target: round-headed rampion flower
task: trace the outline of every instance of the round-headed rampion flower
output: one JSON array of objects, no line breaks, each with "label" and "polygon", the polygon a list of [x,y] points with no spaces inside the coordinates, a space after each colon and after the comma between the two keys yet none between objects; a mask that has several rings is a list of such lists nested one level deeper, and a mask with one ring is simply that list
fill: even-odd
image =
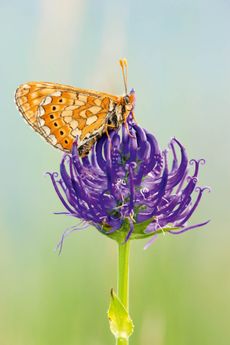
[{"label": "round-headed rampion flower", "polygon": [[[131,116],[128,122],[129,130],[123,125],[121,131],[112,131],[109,138],[105,135],[97,141],[89,155],[83,158],[79,158],[76,142],[73,146],[72,153],[64,155],[60,167],[60,176],[55,172],[50,175],[55,189],[59,198],[66,209],[64,213],[80,219],[84,228],[88,225],[93,225],[101,232],[118,241],[149,237],[161,233],[180,234],[188,230],[200,227],[208,223],[208,221],[193,225],[188,225],[188,221],[197,207],[206,188],[197,187],[199,167],[205,160],[188,160],[185,149],[175,137],[170,141],[169,149],[161,151],[155,137],[132,121]],[[154,241],[152,237],[147,245]],[[190,164],[192,171],[188,172]]]}]

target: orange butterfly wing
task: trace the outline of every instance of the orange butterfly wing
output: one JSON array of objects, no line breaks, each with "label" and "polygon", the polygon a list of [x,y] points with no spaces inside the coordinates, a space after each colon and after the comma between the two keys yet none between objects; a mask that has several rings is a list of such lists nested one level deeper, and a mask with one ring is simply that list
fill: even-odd
[{"label": "orange butterfly wing", "polygon": [[69,152],[77,135],[80,143],[89,135],[95,133],[101,133],[105,132],[105,119],[110,109],[114,108],[119,102],[119,97],[110,94],[53,83],[43,82],[32,82],[19,86],[16,91],[15,100],[19,110],[28,123],[53,146],[62,150]]}]

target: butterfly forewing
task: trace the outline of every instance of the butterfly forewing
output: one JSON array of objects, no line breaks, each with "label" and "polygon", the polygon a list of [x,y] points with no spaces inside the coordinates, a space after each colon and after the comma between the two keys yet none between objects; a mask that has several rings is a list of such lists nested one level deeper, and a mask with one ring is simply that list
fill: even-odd
[{"label": "butterfly forewing", "polygon": [[99,136],[105,132],[105,123],[107,115],[111,109],[114,109],[119,101],[119,97],[110,94],[97,92],[92,90],[82,89],[72,87],[59,84],[43,82],[32,82],[21,85],[16,91],[15,100],[20,112],[28,123],[52,145],[64,151],[70,151],[72,147],[73,143],[77,136],[79,145],[83,142],[85,138],[89,138]]}]

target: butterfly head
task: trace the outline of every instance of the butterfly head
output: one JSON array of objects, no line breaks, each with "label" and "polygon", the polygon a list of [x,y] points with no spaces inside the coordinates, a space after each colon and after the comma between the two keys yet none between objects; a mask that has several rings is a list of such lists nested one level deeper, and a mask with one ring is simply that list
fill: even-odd
[{"label": "butterfly head", "polygon": [[129,113],[134,110],[135,105],[135,101],[136,99],[135,94],[135,90],[133,89],[131,89],[130,93],[125,95],[124,97],[123,95],[122,101],[123,105],[125,108],[125,113]]}]

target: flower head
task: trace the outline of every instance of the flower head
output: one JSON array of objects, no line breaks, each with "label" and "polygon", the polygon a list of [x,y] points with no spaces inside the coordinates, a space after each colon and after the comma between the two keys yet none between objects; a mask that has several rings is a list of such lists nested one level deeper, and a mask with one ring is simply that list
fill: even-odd
[{"label": "flower head", "polygon": [[[105,135],[97,141],[89,155],[83,158],[79,158],[77,144],[73,145],[72,153],[64,155],[60,167],[60,179],[57,172],[50,174],[55,189],[59,198],[66,209],[65,214],[73,216],[82,220],[84,224],[90,224],[94,226],[101,232],[111,237],[121,241],[152,236],[162,232],[168,232],[172,234],[178,234],[205,225],[208,221],[188,226],[187,223],[197,207],[206,188],[197,187],[199,169],[204,160],[193,160],[189,162],[184,146],[175,138],[171,139],[168,150],[161,151],[155,136],[150,133],[132,121],[132,115],[128,121],[129,130],[123,125],[121,131],[112,131],[109,138]],[[188,168],[192,168],[191,173]]]}]

